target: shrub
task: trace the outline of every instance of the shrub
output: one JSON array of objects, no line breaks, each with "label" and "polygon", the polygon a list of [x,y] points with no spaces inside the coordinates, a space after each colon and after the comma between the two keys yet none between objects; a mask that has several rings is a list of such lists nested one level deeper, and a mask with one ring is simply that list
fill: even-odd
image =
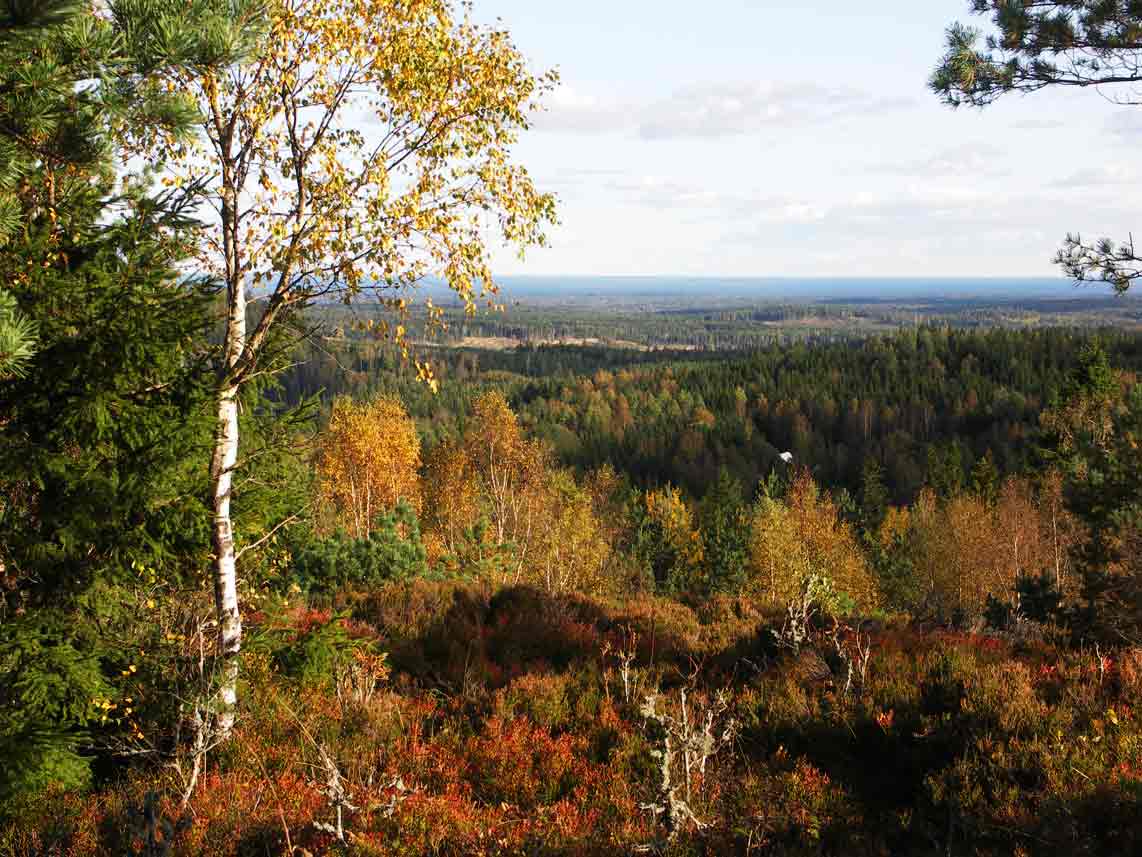
[{"label": "shrub", "polygon": [[353,613],[355,618],[369,623],[382,631],[390,639],[412,640],[423,637],[442,625],[459,622],[470,635],[477,626],[487,608],[488,594],[482,588],[461,581],[413,578],[409,580],[387,584],[370,591],[354,604]]},{"label": "shrub", "polygon": [[966,675],[968,671],[965,657],[957,650],[950,648],[938,652],[929,665],[921,685],[921,708],[924,714],[931,716],[940,716],[959,713],[966,693]]},{"label": "shrub", "polygon": [[601,649],[602,640],[596,626],[603,615],[599,605],[584,598],[565,595],[553,596],[540,590],[525,586],[502,589],[491,600],[488,613],[488,655],[506,668],[521,671],[549,665],[563,670],[575,661],[596,656]]},{"label": "shrub", "polygon": [[1013,604],[988,594],[984,615],[986,622],[990,627],[1000,630],[1005,630],[1011,627],[1017,617],[1041,624],[1053,623],[1059,619],[1062,611],[1062,594],[1051,577],[1045,574],[1038,575],[1022,575],[1018,578],[1014,590],[1017,599]]},{"label": "shrub", "polygon": [[514,543],[497,541],[486,517],[481,517],[474,525],[463,529],[454,541],[454,550],[441,554],[435,566],[449,576],[470,578],[489,581],[497,581],[507,579],[511,569],[518,567],[517,548]]},{"label": "shrub", "polygon": [[1018,661],[1008,661],[979,669],[966,685],[963,706],[964,714],[971,718],[980,732],[998,731],[1018,737],[1044,727],[1047,719],[1046,708],[1036,695],[1029,667]]},{"label": "shrub", "polygon": [[[944,853],[990,855],[1020,853],[1133,854],[1142,838],[1139,784],[1142,780],[1142,652],[1128,649],[1073,652],[1038,643],[892,623],[866,625],[874,637],[874,662],[860,696],[846,697],[820,655],[829,639],[818,634],[795,659],[745,648],[759,618],[747,599],[714,598],[692,609],[674,600],[645,597],[622,604],[519,587],[493,593],[474,585],[415,579],[354,597],[357,622],[324,609],[297,608],[252,621],[244,666],[247,706],[230,743],[211,752],[186,811],[190,826],[173,834],[171,856],[285,853],[287,835],[298,854],[593,855],[638,853],[649,844],[663,854],[879,855]],[[140,848],[129,827],[133,809],[157,791],[164,817],[177,822],[180,785],[170,768],[141,762],[116,766],[94,791],[72,789],[19,799],[9,825],[0,825],[0,854],[124,855]],[[662,799],[659,731],[638,714],[646,691],[656,685],[673,701],[686,686],[691,734],[732,713],[738,740],[704,772],[694,770],[690,808],[708,827],[684,826],[669,843],[646,802]],[[313,823],[332,817],[318,749],[334,760],[352,803],[344,849]],[[374,627],[384,629],[396,676],[379,691],[387,662],[373,651]],[[615,672],[628,658],[644,683],[627,700]],[[709,721],[694,706],[724,688],[726,710]],[[671,740],[676,754],[702,753],[693,741]]]},{"label": "shrub", "polygon": [[570,793],[583,775],[585,749],[580,742],[568,736],[553,739],[549,732],[522,719],[506,722],[494,718],[489,721],[486,734],[472,741],[468,775],[478,798],[489,803],[507,802],[524,809],[551,804]]},{"label": "shrub", "polygon": [[386,582],[404,580],[428,575],[426,552],[421,540],[418,521],[412,507],[402,501],[391,513],[380,517],[375,528],[367,538],[356,539],[339,532],[329,538],[310,543],[297,554],[294,565],[294,581],[304,592],[331,592],[343,588],[373,587]]},{"label": "shrub", "polygon": [[286,615],[276,617],[265,627],[252,634],[247,648],[253,652],[268,655],[270,662],[280,674],[304,684],[326,684],[339,680],[347,672],[352,673],[362,662],[362,658],[383,660],[381,653],[377,651],[375,641],[352,635],[346,625],[346,615],[330,615],[328,611],[302,611],[300,615],[291,617]]},{"label": "shrub", "polygon": [[511,684],[496,693],[495,711],[501,719],[509,721],[522,716],[549,730],[556,730],[566,726],[572,715],[568,676],[553,674],[527,674],[514,680]]},{"label": "shrub", "polygon": [[87,782],[89,760],[79,753],[85,727],[101,718],[99,702],[109,694],[96,659],[73,646],[64,618],[43,610],[33,616],[0,622],[0,760],[0,817],[7,800],[21,793],[39,790],[52,783],[74,788]]}]

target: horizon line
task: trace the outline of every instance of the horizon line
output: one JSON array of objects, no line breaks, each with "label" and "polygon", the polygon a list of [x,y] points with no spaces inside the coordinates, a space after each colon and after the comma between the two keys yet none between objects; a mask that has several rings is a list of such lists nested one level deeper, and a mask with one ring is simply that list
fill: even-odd
[{"label": "horizon line", "polygon": [[935,281],[958,280],[1048,280],[1071,283],[1077,286],[1088,285],[1105,285],[1097,282],[1078,282],[1069,278],[1042,274],[1021,274],[963,275],[947,274],[918,276],[899,274],[835,275],[825,274],[803,275],[777,274],[711,274],[663,273],[637,274],[593,273],[513,273],[492,275],[498,279],[522,278],[545,279],[572,278],[622,279],[677,279],[752,280],[756,281],[769,280],[928,280]]}]

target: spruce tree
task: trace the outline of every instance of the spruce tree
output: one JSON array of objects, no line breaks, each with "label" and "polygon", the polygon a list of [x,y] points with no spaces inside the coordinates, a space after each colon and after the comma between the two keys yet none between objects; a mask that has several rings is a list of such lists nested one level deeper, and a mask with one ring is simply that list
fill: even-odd
[{"label": "spruce tree", "polygon": [[945,444],[934,444],[928,448],[928,483],[940,498],[947,499],[955,497],[962,491],[964,479],[962,448],[956,439]]},{"label": "spruce tree", "polygon": [[887,512],[889,504],[889,493],[885,484],[884,469],[876,458],[870,456],[866,459],[862,470],[860,504],[860,525],[867,538],[875,539]]},{"label": "spruce tree", "polygon": [[[82,770],[86,727],[93,719],[91,685],[99,676],[98,663],[113,647],[89,621],[120,584],[137,582],[139,567],[172,576],[206,560],[205,474],[188,455],[209,445],[210,427],[203,404],[207,396],[205,308],[213,298],[204,284],[183,281],[170,266],[170,247],[159,226],[143,214],[88,234],[77,243],[44,230],[19,248],[35,259],[50,242],[58,263],[32,266],[12,291],[38,318],[38,347],[19,376],[0,381],[0,557],[4,567],[4,604],[0,604],[0,694],[10,715],[0,722],[0,755],[11,761],[4,769],[18,787],[40,785],[50,778],[72,783]],[[3,265],[21,262],[20,252],[0,254]]]},{"label": "spruce tree", "polygon": [[972,469],[971,480],[971,488],[981,499],[990,504],[994,503],[999,496],[1000,478],[990,449],[977,460]]},{"label": "spruce tree", "polygon": [[1128,384],[1112,369],[1104,349],[1096,342],[1085,347],[1058,400],[1053,403],[1043,420],[1047,442],[1046,459],[1065,474],[1067,506],[1085,525],[1089,535],[1074,551],[1082,579],[1079,603],[1072,612],[1072,621],[1077,637],[1105,642],[1137,644],[1142,638],[1142,457],[1137,439],[1142,435],[1142,387]]},{"label": "spruce tree", "polygon": [[706,587],[709,592],[732,592],[738,590],[744,582],[748,560],[749,526],[741,484],[722,467],[714,484],[703,499],[699,510],[704,559],[706,566]]}]

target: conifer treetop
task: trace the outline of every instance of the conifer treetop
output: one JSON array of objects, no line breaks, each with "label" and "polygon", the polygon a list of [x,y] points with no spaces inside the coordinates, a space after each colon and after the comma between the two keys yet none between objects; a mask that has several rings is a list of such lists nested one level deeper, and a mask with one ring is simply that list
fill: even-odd
[{"label": "conifer treetop", "polygon": [[1088,87],[1114,87],[1112,97],[1127,104],[1139,104],[1142,94],[1132,86],[1142,81],[1142,1],[1125,0],[972,0],[971,13],[992,18],[993,31],[985,35],[978,29],[957,22],[947,29],[947,50],[931,79],[931,87],[950,105],[986,106],[1008,92],[1032,92],[1051,86]]}]

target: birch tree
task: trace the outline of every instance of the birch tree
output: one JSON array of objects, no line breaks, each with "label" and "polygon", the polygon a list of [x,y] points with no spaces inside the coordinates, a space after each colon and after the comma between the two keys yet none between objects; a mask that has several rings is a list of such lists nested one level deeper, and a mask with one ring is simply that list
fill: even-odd
[{"label": "birch tree", "polygon": [[422,486],[424,501],[424,522],[430,556],[436,558],[445,553],[454,554],[458,551],[466,531],[477,524],[480,517],[480,495],[473,463],[469,459],[462,444],[449,438],[431,449],[426,458]]},{"label": "birch tree", "polygon": [[357,539],[367,538],[378,515],[392,511],[402,499],[408,501],[416,511],[421,507],[418,473],[421,464],[420,443],[415,424],[396,396],[383,396],[370,403],[358,404],[347,398],[340,398],[334,402],[330,423],[321,441],[322,445],[317,462],[322,498],[332,505],[341,524]]},{"label": "birch tree", "polygon": [[474,403],[471,418],[463,437],[464,448],[478,481],[497,542],[513,541],[526,543],[532,521],[527,495],[530,488],[542,475],[545,463],[543,449],[525,438],[516,416],[500,391],[482,394]]},{"label": "birch tree", "polygon": [[850,525],[842,519],[833,500],[820,489],[809,474],[803,471],[796,476],[784,501],[766,497],[761,500],[754,515],[749,547],[751,580],[746,589],[772,604],[787,605],[803,598],[812,581],[827,581],[830,589],[848,596],[859,610],[868,610],[879,606],[880,595],[875,579]]},{"label": "birch tree", "polygon": [[[544,241],[544,227],[554,220],[554,198],[539,192],[525,169],[513,160],[512,148],[540,97],[555,84],[554,73],[534,74],[504,29],[473,24],[470,7],[447,0],[268,0],[256,11],[234,3],[225,7],[265,21],[260,46],[245,63],[170,74],[166,86],[192,96],[202,117],[202,143],[194,148],[162,143],[178,163],[169,183],[204,182],[215,216],[202,244],[202,260],[225,286],[224,362],[217,381],[216,440],[210,466],[213,512],[213,568],[222,670],[216,727],[225,735],[233,725],[242,632],[230,494],[240,449],[238,403],[241,386],[263,370],[268,336],[288,313],[322,298],[349,300],[368,292],[392,313],[380,328],[408,352],[402,319],[408,308],[406,290],[432,275],[444,281],[471,310],[494,290],[488,254],[495,239],[522,249]],[[434,384],[428,364],[417,363],[419,377]],[[442,322],[440,310],[427,301],[429,321]]]},{"label": "birch tree", "polygon": [[541,485],[534,487],[537,523],[533,559],[525,570],[521,579],[539,586],[552,593],[572,591],[594,593],[603,592],[608,582],[603,574],[612,547],[603,536],[602,527],[593,507],[590,494],[579,485],[569,471],[555,470],[547,473]]}]

